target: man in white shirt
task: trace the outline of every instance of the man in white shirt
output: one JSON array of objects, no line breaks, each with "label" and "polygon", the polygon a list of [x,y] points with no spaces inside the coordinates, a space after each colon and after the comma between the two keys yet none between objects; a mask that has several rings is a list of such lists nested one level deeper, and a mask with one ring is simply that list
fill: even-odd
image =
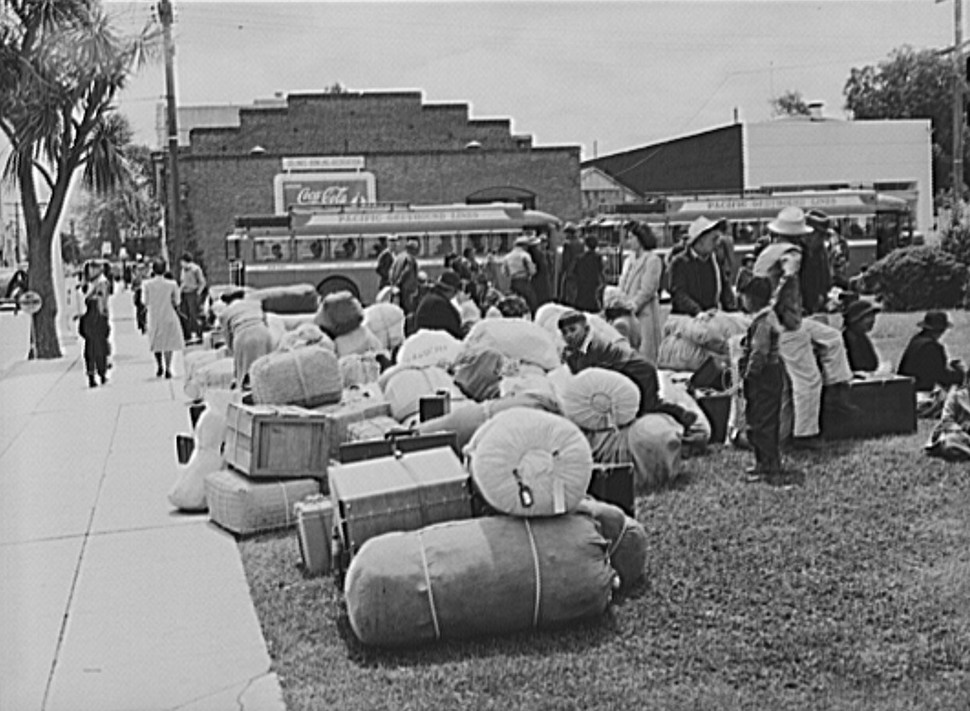
[{"label": "man in white shirt", "polygon": [[515,240],[513,249],[505,257],[503,261],[503,269],[510,279],[510,287],[512,292],[518,294],[527,302],[531,314],[534,315],[537,305],[537,297],[531,280],[536,273],[536,267],[526,248],[530,243],[530,238],[522,236]]}]

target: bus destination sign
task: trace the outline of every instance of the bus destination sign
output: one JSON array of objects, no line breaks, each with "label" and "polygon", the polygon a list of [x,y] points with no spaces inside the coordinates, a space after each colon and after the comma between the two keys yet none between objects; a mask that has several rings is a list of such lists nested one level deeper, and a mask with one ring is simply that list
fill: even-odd
[{"label": "bus destination sign", "polygon": [[864,208],[866,204],[860,195],[827,195],[809,196],[802,195],[777,195],[747,198],[715,198],[679,201],[675,211],[717,215],[727,217],[733,213],[763,210],[779,210],[786,207],[795,206],[805,209],[821,208]]}]

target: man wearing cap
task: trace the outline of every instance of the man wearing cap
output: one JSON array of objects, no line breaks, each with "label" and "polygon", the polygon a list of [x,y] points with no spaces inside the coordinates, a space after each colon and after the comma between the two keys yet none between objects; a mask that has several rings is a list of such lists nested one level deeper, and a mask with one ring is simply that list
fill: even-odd
[{"label": "man wearing cap", "polygon": [[648,361],[630,347],[622,343],[611,343],[595,335],[592,331],[585,314],[571,309],[562,315],[557,323],[566,345],[564,353],[565,361],[571,372],[575,374],[587,368],[601,368],[618,372],[630,379],[640,391],[640,407],[637,413],[638,417],[650,412],[658,412],[670,415],[684,427],[685,432],[693,425],[697,418],[695,413],[676,404],[663,401],[659,393],[659,379],[656,368]]},{"label": "man wearing cap", "polygon": [[921,330],[910,340],[901,358],[898,369],[898,374],[914,378],[917,395],[917,414],[923,417],[934,417],[939,414],[946,391],[950,386],[962,384],[965,376],[965,370],[961,361],[957,360],[948,361],[946,349],[940,341],[943,334],[952,326],[945,312],[933,310],[926,313],[924,317],[917,325]]},{"label": "man wearing cap", "polygon": [[530,313],[534,314],[537,307],[537,299],[532,283],[532,279],[536,273],[536,267],[527,249],[531,242],[531,238],[523,235],[515,240],[513,249],[506,255],[503,261],[503,268],[510,280],[510,287],[511,291],[521,296],[528,304]]},{"label": "man wearing cap", "polygon": [[799,281],[802,253],[800,239],[814,230],[807,225],[805,213],[798,207],[785,207],[768,226],[773,240],[758,256],[752,269],[754,276],[767,277],[772,284],[773,302],[776,313],[784,329],[779,340],[779,350],[792,384],[793,430],[793,445],[797,447],[819,448],[820,418],[823,385],[829,387],[831,396],[826,399],[833,409],[849,414],[860,414],[849,402],[848,386],[852,376],[840,331],[814,320],[801,318],[803,306]]},{"label": "man wearing cap", "polygon": [[876,315],[880,309],[869,301],[860,299],[851,303],[846,307],[843,318],[843,327],[842,336],[850,366],[853,372],[875,372],[879,366],[879,360],[869,335],[875,323]]},{"label": "man wearing cap", "polygon": [[734,310],[736,303],[732,286],[724,274],[720,264],[714,255],[719,235],[726,225],[724,220],[713,221],[705,217],[699,217],[690,225],[684,249],[671,260],[669,267],[669,279],[672,302],[671,313],[693,316],[718,309]]},{"label": "man wearing cap", "polygon": [[460,312],[453,305],[452,300],[460,288],[461,281],[457,273],[451,270],[446,270],[440,276],[420,302],[415,312],[414,323],[415,329],[442,330],[447,332],[459,340],[463,338]]},{"label": "man wearing cap", "polygon": [[809,314],[824,312],[828,293],[832,285],[832,276],[826,246],[830,220],[826,214],[819,210],[810,210],[806,216],[806,222],[813,231],[802,238],[803,253],[800,267],[799,278],[804,313]]}]

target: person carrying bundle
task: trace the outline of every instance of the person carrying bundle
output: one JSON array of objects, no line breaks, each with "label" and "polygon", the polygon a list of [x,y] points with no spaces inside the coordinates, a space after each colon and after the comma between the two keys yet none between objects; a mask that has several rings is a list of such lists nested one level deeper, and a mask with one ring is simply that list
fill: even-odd
[{"label": "person carrying bundle", "polygon": [[697,420],[697,414],[674,403],[665,402],[659,395],[659,380],[655,366],[629,347],[622,344],[609,343],[593,333],[584,313],[572,310],[562,315],[557,323],[566,345],[565,362],[573,374],[592,367],[602,368],[618,372],[630,379],[637,387],[641,394],[640,406],[637,416],[655,412],[669,415],[684,427],[685,433]]}]

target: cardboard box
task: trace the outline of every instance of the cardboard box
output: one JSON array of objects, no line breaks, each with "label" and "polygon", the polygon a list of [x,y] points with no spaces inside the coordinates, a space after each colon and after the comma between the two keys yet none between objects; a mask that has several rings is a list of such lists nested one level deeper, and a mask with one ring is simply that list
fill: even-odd
[{"label": "cardboard box", "polygon": [[417,530],[431,524],[471,517],[471,487],[470,478],[458,457],[448,446],[332,465],[330,473],[330,489],[336,523],[336,530],[347,561],[372,537],[388,532]]},{"label": "cardboard box", "polygon": [[322,495],[313,495],[294,505],[297,529],[297,536],[304,568],[309,575],[316,576],[329,573],[331,569],[331,556],[333,532],[333,509],[332,502]]},{"label": "cardboard box", "polygon": [[849,384],[849,401],[863,413],[858,416],[848,416],[831,411],[827,406],[826,399],[827,389],[823,389],[822,416],[822,435],[828,439],[837,439],[871,437],[893,434],[909,434],[917,431],[915,382],[912,378],[894,375],[854,381]]}]

